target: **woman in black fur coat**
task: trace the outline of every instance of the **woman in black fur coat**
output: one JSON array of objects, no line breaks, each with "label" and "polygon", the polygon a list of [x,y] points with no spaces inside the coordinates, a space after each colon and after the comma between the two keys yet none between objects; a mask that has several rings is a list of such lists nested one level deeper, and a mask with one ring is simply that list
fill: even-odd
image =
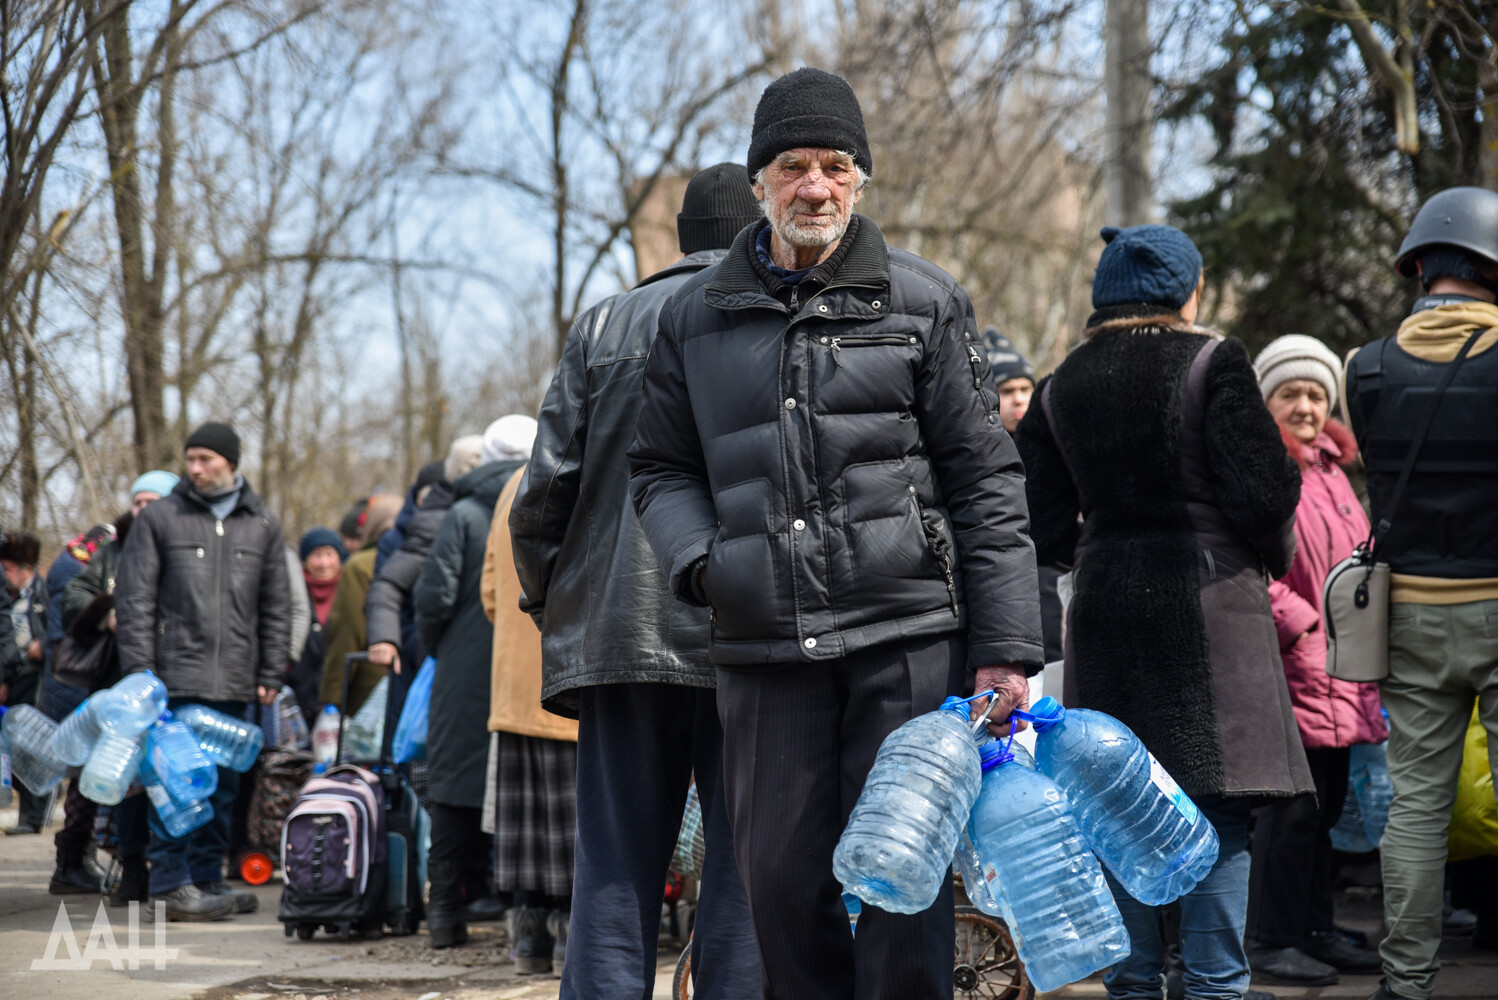
[{"label": "woman in black fur coat", "polygon": [[[1032,406],[1015,435],[1025,466],[1034,540],[1041,565],[1072,564],[1076,575],[1065,640],[1066,703],[1108,712],[1129,726],[1214,823],[1221,843],[1218,862],[1199,886],[1181,900],[1181,942],[1187,997],[1242,997],[1251,976],[1242,941],[1248,884],[1247,821],[1252,805],[1312,789],[1278,654],[1266,584],[1290,567],[1300,478],[1265,407],[1244,345],[1194,326],[1200,293],[1201,257],[1185,233],[1160,225],[1107,230],[1093,290],[1094,312],[1075,351],[1039,388],[1040,405]],[[1132,956],[1104,976],[1111,998],[1158,997],[1164,952],[1155,911],[1133,900],[1109,878],[1133,944]]]}]

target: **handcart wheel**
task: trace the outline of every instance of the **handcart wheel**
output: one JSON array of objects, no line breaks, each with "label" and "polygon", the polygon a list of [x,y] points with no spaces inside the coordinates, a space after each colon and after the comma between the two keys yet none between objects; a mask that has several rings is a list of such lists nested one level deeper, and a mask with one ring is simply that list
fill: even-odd
[{"label": "handcart wheel", "polygon": [[1019,959],[1007,926],[1000,920],[972,907],[962,906],[955,909],[956,937],[954,959],[954,995],[960,998],[982,998],[986,1000],[1032,1000],[1036,993]]},{"label": "handcart wheel", "polygon": [[272,876],[274,868],[273,861],[267,853],[260,851],[247,851],[240,856],[238,867],[242,879],[248,884],[257,886],[265,884]]},{"label": "handcart wheel", "polygon": [[692,994],[691,967],[691,953],[692,943],[689,939],[678,960],[672,982],[672,988],[671,997],[675,1000],[691,1000]]},{"label": "handcart wheel", "polygon": [[296,935],[299,940],[306,941],[312,940],[316,933],[317,927],[315,924],[298,924],[296,928]]}]

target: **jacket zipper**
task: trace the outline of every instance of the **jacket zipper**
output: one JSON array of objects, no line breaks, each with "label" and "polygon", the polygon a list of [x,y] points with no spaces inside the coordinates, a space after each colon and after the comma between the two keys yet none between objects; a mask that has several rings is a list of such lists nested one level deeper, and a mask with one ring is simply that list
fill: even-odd
[{"label": "jacket zipper", "polygon": [[950,606],[954,617],[961,617],[956,595],[955,578],[952,563],[952,551],[950,543],[940,532],[935,514],[928,511],[921,502],[916,486],[912,484],[907,489],[916,510],[918,519],[929,550],[941,565],[950,602]]},{"label": "jacket zipper", "polygon": [[[215,679],[214,689],[216,697],[222,693],[218,686],[218,680],[222,675],[222,671],[218,669],[222,643],[223,609],[221,605],[217,616],[214,655],[213,659]],[[217,571],[217,588],[221,602],[225,593],[224,586],[224,542],[220,541],[216,547]],[[224,539],[225,533],[222,519],[215,518],[215,533],[220,539]]]},{"label": "jacket zipper", "polygon": [[878,346],[906,346],[914,343],[916,339],[910,336],[894,335],[880,335],[868,337],[859,336],[853,337],[833,337],[830,342],[832,357],[837,367],[843,367],[839,355],[845,340],[849,347]]},{"label": "jacket zipper", "polygon": [[980,398],[988,422],[993,423],[995,419],[995,413],[983,386],[981,368],[983,359],[978,349],[971,341],[964,343],[972,373],[974,387]]}]

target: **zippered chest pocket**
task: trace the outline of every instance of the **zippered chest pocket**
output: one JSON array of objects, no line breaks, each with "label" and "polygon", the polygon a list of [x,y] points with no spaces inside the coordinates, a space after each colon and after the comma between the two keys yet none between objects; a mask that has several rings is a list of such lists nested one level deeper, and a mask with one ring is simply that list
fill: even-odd
[{"label": "zippered chest pocket", "polygon": [[843,354],[845,350],[867,347],[918,347],[920,342],[918,337],[913,334],[843,335],[824,334],[818,338],[820,343],[829,347],[834,363],[841,368],[844,363]]}]

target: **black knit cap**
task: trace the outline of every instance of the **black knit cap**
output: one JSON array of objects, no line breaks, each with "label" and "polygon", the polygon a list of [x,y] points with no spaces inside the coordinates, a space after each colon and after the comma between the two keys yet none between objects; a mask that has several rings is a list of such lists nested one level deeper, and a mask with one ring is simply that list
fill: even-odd
[{"label": "black knit cap", "polygon": [[779,78],[767,86],[756,107],[747,165],[751,177],[768,164],[781,152],[802,147],[843,150],[853,153],[855,163],[870,176],[874,171],[860,104],[850,85],[843,78],[816,68],[801,68]]},{"label": "black knit cap", "polygon": [[209,422],[198,427],[188,438],[184,446],[184,451],[189,448],[200,447],[208,449],[222,456],[233,465],[237,466],[240,459],[240,439],[232,427],[225,423]]},{"label": "black knit cap", "polygon": [[739,231],[763,216],[758,203],[754,198],[747,170],[740,164],[724,162],[698,172],[687,185],[677,223],[680,249],[684,255],[706,250],[728,248]]}]

